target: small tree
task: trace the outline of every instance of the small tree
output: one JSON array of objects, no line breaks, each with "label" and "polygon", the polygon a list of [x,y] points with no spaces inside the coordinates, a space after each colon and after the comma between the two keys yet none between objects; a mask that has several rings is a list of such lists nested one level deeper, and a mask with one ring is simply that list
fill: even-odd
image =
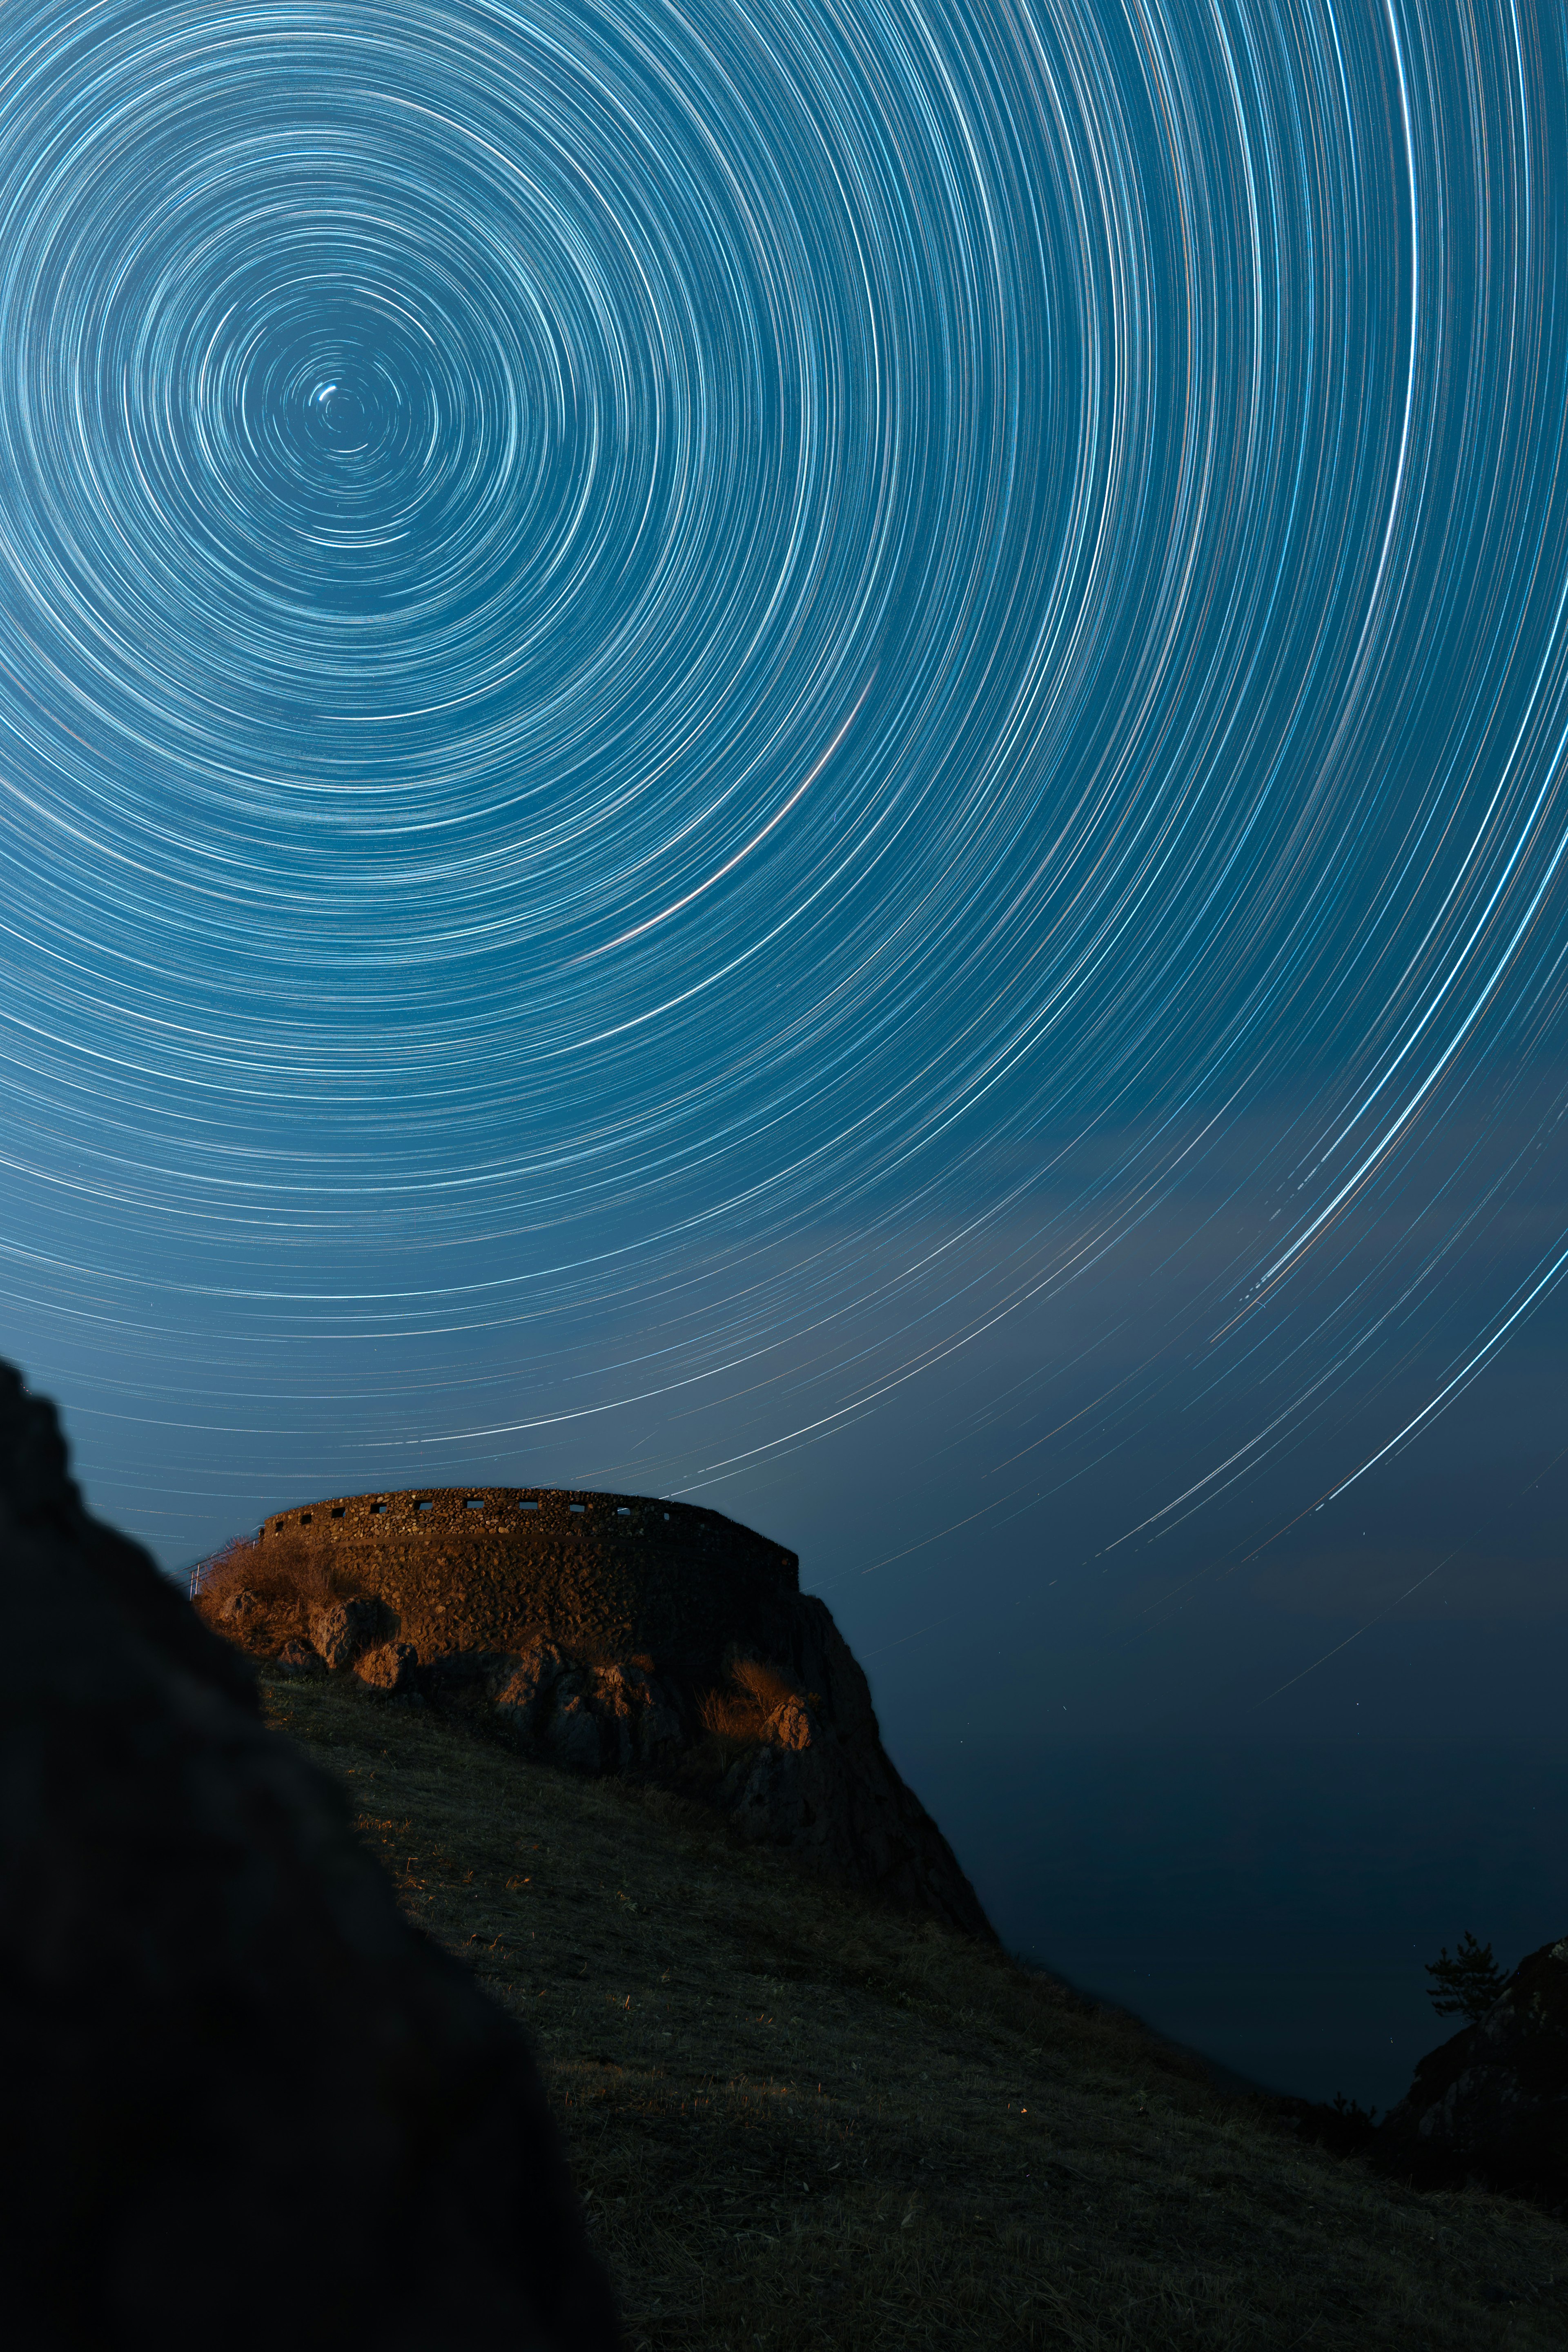
[{"label": "small tree", "polygon": [[1506,1981],[1505,1974],[1497,1965],[1490,1944],[1480,1945],[1468,1929],[1451,1959],[1445,1946],[1437,1961],[1426,1965],[1426,1971],[1435,1981],[1428,1994],[1438,2014],[1462,2014],[1472,2021],[1479,2021],[1497,2000]]}]

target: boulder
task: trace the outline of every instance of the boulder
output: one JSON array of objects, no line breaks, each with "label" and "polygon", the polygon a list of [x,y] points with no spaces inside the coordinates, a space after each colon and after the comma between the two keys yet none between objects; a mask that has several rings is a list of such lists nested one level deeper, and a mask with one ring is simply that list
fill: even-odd
[{"label": "boulder", "polygon": [[0,2047],[7,2114],[0,2151],[0,2219],[8,2306],[28,2347],[310,2348],[363,2340],[402,2352],[456,2352],[485,2341],[537,2352],[609,2352],[620,2340],[607,2286],[592,2255],[538,2075],[521,2034],[456,1962],[402,1918],[391,1886],[356,1840],[342,1792],[258,1720],[251,1664],[210,1631],[143,1551],[89,1517],[72,1484],[53,1411],[0,1367]]},{"label": "boulder", "polygon": [[499,1671],[489,1678],[490,1694],[499,1725],[526,1745],[542,1733],[548,1718],[556,1685],[567,1670],[567,1662],[558,1649],[543,1644],[515,1659],[503,1659]]},{"label": "boulder", "polygon": [[[359,1654],[392,1631],[386,1609],[374,1597],[359,1596],[333,1601],[313,1613],[309,1623],[311,1644],[330,1671],[342,1671],[352,1666]],[[232,1622],[226,1613],[224,1622]]]},{"label": "boulder", "polygon": [[311,1678],[319,1677],[324,1671],[322,1661],[313,1647],[297,1639],[285,1643],[273,1663],[274,1670],[285,1675]]},{"label": "boulder", "polygon": [[1542,1947],[1521,1962],[1484,2016],[1419,2062],[1410,2091],[1377,2128],[1374,2137],[1376,2158],[1423,2186],[1456,2186],[1471,2179],[1491,2188],[1528,2194],[1557,2210],[1568,2203],[1568,1937]]},{"label": "boulder", "polygon": [[368,1686],[389,1696],[416,1694],[417,1679],[417,1657],[411,1644],[394,1641],[382,1643],[357,1658],[353,1669],[356,1678]]},{"label": "boulder", "polygon": [[615,1767],[624,1771],[639,1767],[656,1774],[672,1768],[679,1758],[683,1738],[682,1717],[677,1696],[640,1663],[634,1661],[598,1667],[593,1677],[594,1703],[614,1731]]},{"label": "boulder", "polygon": [[559,1694],[545,1733],[546,1745],[554,1760],[580,1770],[596,1773],[614,1761],[614,1739],[606,1737],[609,1727],[588,1690],[566,1686]]}]

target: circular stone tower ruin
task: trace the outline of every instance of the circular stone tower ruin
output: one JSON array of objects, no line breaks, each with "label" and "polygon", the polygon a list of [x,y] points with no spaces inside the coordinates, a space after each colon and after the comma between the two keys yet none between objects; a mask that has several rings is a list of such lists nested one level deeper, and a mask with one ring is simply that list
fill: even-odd
[{"label": "circular stone tower ruin", "polygon": [[273,1516],[258,1534],[258,1566],[271,1550],[317,1556],[334,1581],[374,1595],[397,1615],[399,1637],[427,1661],[474,1652],[516,1653],[542,1641],[589,1664],[640,1654],[683,1680],[721,1673],[727,1650],[799,1599],[797,1555],[716,1512],[659,1498],[574,1490],[475,1487],[419,1489],[331,1498]]},{"label": "circular stone tower ruin", "polygon": [[919,1905],[980,1936],[993,1932],[942,1835],[885,1756],[864,1675],[821,1600],[800,1593],[796,1555],[706,1507],[587,1490],[465,1486],[331,1497],[276,1514],[196,1587],[197,1605],[222,1632],[287,1672],[350,1674],[384,1695],[463,1710],[526,1752],[578,1769],[652,1779],[721,1806],[742,1836],[783,1846],[897,1900]]}]

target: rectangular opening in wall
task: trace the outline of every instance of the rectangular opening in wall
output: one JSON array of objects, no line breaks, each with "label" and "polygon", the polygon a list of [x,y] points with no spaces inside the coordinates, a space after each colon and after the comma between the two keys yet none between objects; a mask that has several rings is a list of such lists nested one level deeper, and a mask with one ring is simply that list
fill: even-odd
[{"label": "rectangular opening in wall", "polygon": [[422,1513],[430,1511],[433,1507],[433,1499],[422,1499],[417,1501],[416,1507],[418,1511]]},{"label": "rectangular opening in wall", "polygon": [[524,1499],[520,1504],[520,1508],[525,1511],[537,1511],[540,1506],[537,1500]]},{"label": "rectangular opening in wall", "polygon": [[334,1507],[331,1512],[331,1517],[334,1519],[342,1519],[345,1515],[345,1507]]},{"label": "rectangular opening in wall", "polygon": [[626,1506],[617,1507],[617,1516],[631,1516],[630,1507]]},{"label": "rectangular opening in wall", "polygon": [[575,1514],[583,1514],[585,1510],[585,1505],[579,1503],[571,1503],[569,1507],[570,1511]]},{"label": "rectangular opening in wall", "polygon": [[474,1511],[482,1511],[485,1507],[483,1499],[476,1497],[468,1497],[466,1503],[466,1508]]},{"label": "rectangular opening in wall", "polygon": [[280,1520],[275,1524],[275,1531],[281,1532],[286,1525],[286,1521]]},{"label": "rectangular opening in wall", "polygon": [[371,1506],[372,1515],[384,1515],[389,1507],[384,1501],[375,1501]]}]

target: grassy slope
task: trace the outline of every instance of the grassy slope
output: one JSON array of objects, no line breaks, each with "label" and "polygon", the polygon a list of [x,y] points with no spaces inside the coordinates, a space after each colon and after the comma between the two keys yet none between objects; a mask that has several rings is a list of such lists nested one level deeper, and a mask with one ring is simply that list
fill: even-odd
[{"label": "grassy slope", "polygon": [[1324,2347],[1463,2352],[1568,2346],[1568,2231],[1528,2207],[1478,2194],[1418,2197],[1281,2137],[1258,2108],[1218,2093],[1131,2021],[1087,2008],[1058,1986],[940,1928],[821,1885],[774,1856],[735,1847],[721,1823],[683,1801],[525,1763],[468,1730],[348,1686],[268,1681],[272,1717],[347,1780],[366,1838],[395,1876],[409,1915],[461,1955],[535,2038],[637,2352],[1019,2351],[1026,2347],[1259,2352]]}]

